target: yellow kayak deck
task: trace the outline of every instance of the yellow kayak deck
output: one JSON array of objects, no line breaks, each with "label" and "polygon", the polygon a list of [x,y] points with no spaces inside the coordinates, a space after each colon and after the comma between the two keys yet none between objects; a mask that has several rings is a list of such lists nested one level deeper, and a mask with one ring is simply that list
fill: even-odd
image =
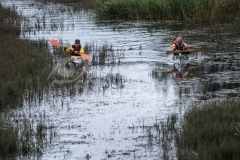
[{"label": "yellow kayak deck", "polygon": [[71,59],[82,59],[82,57],[80,56],[71,56]]}]

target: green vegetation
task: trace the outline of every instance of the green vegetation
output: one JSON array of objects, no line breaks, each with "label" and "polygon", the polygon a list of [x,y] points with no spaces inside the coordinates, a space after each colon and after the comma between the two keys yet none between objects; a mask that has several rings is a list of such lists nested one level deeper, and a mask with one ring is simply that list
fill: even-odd
[{"label": "green vegetation", "polygon": [[[54,126],[47,127],[47,125],[42,122],[35,123],[25,118],[21,120],[13,121],[10,119],[14,118],[18,118],[16,117],[5,117],[0,119],[0,124],[1,122],[0,129],[0,159],[18,159],[15,157],[19,157],[19,159],[34,159],[40,157],[44,148],[47,144],[51,144],[51,140],[56,137],[57,134],[54,130]],[[48,131],[51,134],[47,134]],[[7,121],[8,123],[5,122]]]},{"label": "green vegetation", "polygon": [[239,136],[240,136],[240,123],[237,123],[236,131],[236,135]]},{"label": "green vegetation", "polygon": [[17,106],[21,105],[25,97],[30,102],[36,95],[41,96],[43,92],[43,88],[48,85],[47,77],[50,72],[51,68],[52,59],[51,55],[47,49],[47,42],[41,41],[37,42],[29,40],[19,40],[20,26],[20,20],[17,14],[9,9],[5,9],[0,5],[0,29],[0,45],[1,43],[0,52],[1,57],[0,62],[0,77],[1,75],[0,84],[1,89],[0,92],[0,111],[7,107]]},{"label": "green vegetation", "polygon": [[214,160],[219,159],[226,159],[236,160],[240,158],[240,140],[239,136],[236,136],[236,129],[237,123],[240,119],[239,114],[240,113],[239,102],[227,102],[229,101],[218,104],[217,102],[212,104],[204,106],[200,108],[194,108],[185,114],[181,130],[176,136],[177,152],[178,159],[210,159]]},{"label": "green vegetation", "polygon": [[8,113],[9,109],[18,107],[23,105],[24,100],[30,103],[34,100],[42,98],[45,88],[48,84],[47,77],[51,69],[52,57],[47,48],[48,44],[44,41],[37,42],[29,40],[23,40],[19,39],[20,29],[20,21],[21,19],[15,11],[8,8],[3,8],[0,3],[0,45],[1,43],[0,52],[0,88],[1,86],[0,95],[0,109],[1,113],[0,118],[0,159],[15,159],[18,155],[21,159],[24,157],[38,157],[41,153],[43,142],[47,139],[45,138],[47,128],[41,126],[46,126],[42,122],[34,123],[24,118],[20,120],[18,117],[14,116],[9,117]]},{"label": "green vegetation", "polygon": [[184,21],[188,23],[222,23],[240,21],[240,11],[239,0],[96,0],[94,9],[97,16],[101,18],[108,19],[116,19],[139,20],[180,20]]}]

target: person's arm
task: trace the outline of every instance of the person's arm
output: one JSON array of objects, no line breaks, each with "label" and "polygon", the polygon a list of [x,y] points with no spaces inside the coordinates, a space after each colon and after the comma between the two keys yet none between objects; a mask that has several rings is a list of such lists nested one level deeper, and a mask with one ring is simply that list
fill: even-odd
[{"label": "person's arm", "polygon": [[64,47],[64,53],[71,53],[71,52],[73,49],[71,45],[70,47],[66,48],[68,47]]},{"label": "person's arm", "polygon": [[172,51],[174,51],[176,50],[176,47],[175,42],[174,45],[173,43],[171,47]]},{"label": "person's arm", "polygon": [[184,44],[184,50],[189,50],[189,48],[187,44],[185,42]]},{"label": "person's arm", "polygon": [[84,47],[81,47],[80,52],[80,54],[84,54],[85,52],[84,51]]}]

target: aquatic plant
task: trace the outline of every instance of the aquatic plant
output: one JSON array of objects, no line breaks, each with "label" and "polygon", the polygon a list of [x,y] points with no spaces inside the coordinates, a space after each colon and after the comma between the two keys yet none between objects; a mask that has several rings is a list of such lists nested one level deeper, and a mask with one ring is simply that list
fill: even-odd
[{"label": "aquatic plant", "polygon": [[177,0],[179,1],[173,0],[120,0],[96,0],[94,10],[96,14],[99,18],[110,19],[115,19],[152,20],[182,20],[188,23],[222,23],[239,21],[240,14],[239,7],[239,0],[221,0],[223,1],[215,0]]},{"label": "aquatic plant", "polygon": [[[0,20],[3,23],[0,23],[1,32],[0,43],[2,44],[0,50],[0,57],[1,55],[0,64],[1,64],[0,73],[1,77],[0,82],[1,91],[0,89],[0,111],[7,107],[16,107],[21,105],[24,98],[29,101],[30,101],[37,96],[41,96],[44,91],[44,87],[48,86],[47,76],[51,69],[52,57],[50,53],[47,48],[48,44],[47,42],[43,41],[36,42],[31,40],[19,40],[20,26],[20,19],[17,15],[12,13],[9,8],[5,9],[0,5],[0,11],[1,15]],[[12,16],[11,19],[7,18],[8,16]]]},{"label": "aquatic plant", "polygon": [[235,127],[236,131],[236,134],[234,135],[240,136],[240,123],[237,123],[237,127]]},{"label": "aquatic plant", "polygon": [[159,158],[160,159],[170,159],[169,157],[173,155],[174,153],[173,147],[174,141],[174,135],[176,134],[177,130],[177,126],[178,118],[177,114],[172,114],[168,116],[167,117],[167,118],[158,122],[156,122],[153,126],[148,129],[148,144],[151,145],[155,144],[159,147],[158,149],[162,151],[162,153]]},{"label": "aquatic plant", "polygon": [[5,115],[0,118],[0,159],[32,159],[41,157],[43,151],[46,146],[51,144],[51,142],[57,135],[56,131],[54,129],[54,125],[50,125],[43,122],[46,119],[43,119],[39,121],[32,121],[26,118],[18,118],[22,116],[16,115],[12,115],[5,113],[0,115]]},{"label": "aquatic plant", "polygon": [[195,107],[185,114],[183,119],[183,123],[180,131],[176,134],[177,155],[178,159],[239,159],[240,157],[239,151],[240,147],[240,141],[239,137],[233,135],[236,133],[235,127],[239,119],[239,112],[240,114],[239,102],[229,101],[219,103],[215,102],[201,107]]},{"label": "aquatic plant", "polygon": [[[116,64],[120,64],[120,59],[124,57],[124,54],[121,50],[117,51],[114,50],[112,45],[107,43],[103,44],[102,46],[98,46],[93,43],[91,44],[87,44],[85,45],[85,49],[86,53],[92,53],[92,65],[101,65],[110,64],[114,65]],[[122,53],[119,53],[120,52]]]},{"label": "aquatic plant", "polygon": [[0,88],[1,86],[0,95],[0,111],[2,111],[0,117],[0,159],[14,159],[17,157],[23,158],[24,157],[38,157],[41,153],[42,147],[41,147],[43,139],[38,139],[45,135],[43,129],[39,130],[39,126],[45,125],[41,122],[36,125],[38,129],[33,129],[33,124],[29,120],[24,118],[20,120],[15,117],[8,117],[6,112],[9,112],[9,108],[21,107],[24,101],[29,103],[40,101],[43,95],[46,91],[45,89],[48,85],[47,77],[50,71],[52,62],[52,57],[47,48],[48,43],[44,41],[39,41],[23,40],[19,39],[20,29],[20,23],[21,17],[15,12],[14,8],[3,8],[0,3],[0,43],[1,43],[0,52],[1,59],[0,60]]}]

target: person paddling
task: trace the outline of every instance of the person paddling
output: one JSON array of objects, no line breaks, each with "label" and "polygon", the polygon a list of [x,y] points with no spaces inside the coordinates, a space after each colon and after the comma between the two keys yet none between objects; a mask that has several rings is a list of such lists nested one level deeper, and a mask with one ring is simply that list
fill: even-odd
[{"label": "person paddling", "polygon": [[80,41],[79,39],[76,39],[74,44],[73,45],[68,47],[69,48],[65,47],[64,46],[64,51],[65,53],[69,53],[73,56],[80,56],[80,54],[84,54],[84,47],[81,46]]},{"label": "person paddling", "polygon": [[[181,51],[188,50],[189,49],[187,44],[183,42],[182,37],[180,36],[178,36],[175,40],[171,47],[172,49],[172,51]],[[178,55],[178,53],[173,54],[176,55]]]},{"label": "person paddling", "polygon": [[[188,46],[187,43],[184,43],[181,36],[178,36],[175,40],[171,46],[173,52],[174,51],[181,51],[188,50]],[[187,60],[188,58],[187,54],[190,54],[187,52],[182,52],[180,53],[186,56],[184,56]],[[173,59],[175,59],[173,60],[177,59],[176,57],[180,54],[178,53],[174,53]]]}]

